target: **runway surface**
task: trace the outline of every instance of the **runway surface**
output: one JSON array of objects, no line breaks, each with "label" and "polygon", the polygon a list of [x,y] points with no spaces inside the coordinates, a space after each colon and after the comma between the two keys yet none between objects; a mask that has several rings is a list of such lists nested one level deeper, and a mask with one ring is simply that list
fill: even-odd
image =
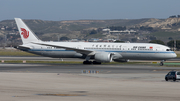
[{"label": "runway surface", "polygon": [[78,74],[82,73],[82,70],[90,70],[99,71],[99,74],[111,74],[128,73],[166,73],[171,70],[180,70],[180,67],[169,67],[154,65],[134,65],[91,65],[73,64],[9,64],[4,63],[0,64],[0,72],[23,72],[40,73],[65,73]]},{"label": "runway surface", "polygon": [[[66,101],[102,101],[154,101],[179,101],[180,97],[179,98],[180,88],[179,89],[180,82],[178,81],[175,82],[171,81],[165,82],[164,77],[169,71],[174,70],[179,70],[180,72],[180,67],[167,66],[149,65],[132,64],[114,65],[93,65],[71,64],[12,64],[0,63],[0,96],[1,101],[60,101],[58,100]],[[82,73],[82,71],[98,71],[98,73]],[[42,60],[38,58],[34,60]]]}]

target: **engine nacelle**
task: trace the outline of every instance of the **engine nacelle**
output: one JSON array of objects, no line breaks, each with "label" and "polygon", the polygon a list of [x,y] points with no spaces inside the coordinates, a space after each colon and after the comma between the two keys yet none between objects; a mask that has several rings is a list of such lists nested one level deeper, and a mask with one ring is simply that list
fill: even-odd
[{"label": "engine nacelle", "polygon": [[129,62],[129,59],[114,59],[115,62]]},{"label": "engine nacelle", "polygon": [[111,62],[113,57],[113,53],[101,52],[103,53],[96,53],[94,57],[95,59],[95,61],[100,62]]}]

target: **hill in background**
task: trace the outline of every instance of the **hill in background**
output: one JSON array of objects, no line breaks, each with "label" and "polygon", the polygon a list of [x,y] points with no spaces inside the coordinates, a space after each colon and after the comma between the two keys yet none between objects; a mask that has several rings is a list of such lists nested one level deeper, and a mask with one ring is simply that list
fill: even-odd
[{"label": "hill in background", "polygon": [[[125,41],[132,41],[133,43],[132,39],[134,38],[137,39],[133,41],[137,42],[147,42],[153,39],[158,39],[162,40],[166,42],[173,39],[180,39],[180,18],[157,19],[148,18],[144,19],[125,19],[105,20],[84,20],[64,21],[53,21],[33,20],[24,20],[24,21],[37,35],[41,40],[48,41],[57,41],[62,37],[67,37],[70,39],[85,39],[85,40],[93,38],[100,38],[104,39],[111,38],[117,39]],[[19,43],[18,40],[20,41],[20,37],[17,30],[17,27],[14,20],[5,20],[0,22],[0,41],[3,42],[8,41],[14,44]],[[108,28],[113,26],[114,27],[121,26],[125,26],[127,31],[128,30],[134,30],[137,32],[130,35],[125,34],[121,35],[113,34],[107,35],[109,34],[105,34],[102,31],[103,28]],[[95,30],[96,32],[92,34],[92,30],[93,32]]]}]

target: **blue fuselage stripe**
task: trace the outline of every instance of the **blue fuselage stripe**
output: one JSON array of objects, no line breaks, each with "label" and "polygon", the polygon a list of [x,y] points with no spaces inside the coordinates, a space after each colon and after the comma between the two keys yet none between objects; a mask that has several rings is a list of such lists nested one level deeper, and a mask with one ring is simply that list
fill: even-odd
[{"label": "blue fuselage stripe", "polygon": [[[109,50],[110,51],[106,50],[95,50],[97,51],[108,52],[112,52],[125,53],[175,53],[172,51],[123,51],[113,50],[115,51]],[[51,49],[48,50],[47,48],[46,50],[42,49],[30,49],[29,51],[35,52],[36,51],[57,51],[62,52],[60,51],[67,52],[76,52],[73,50],[65,50]],[[94,51],[94,50],[93,49],[93,51]]]}]

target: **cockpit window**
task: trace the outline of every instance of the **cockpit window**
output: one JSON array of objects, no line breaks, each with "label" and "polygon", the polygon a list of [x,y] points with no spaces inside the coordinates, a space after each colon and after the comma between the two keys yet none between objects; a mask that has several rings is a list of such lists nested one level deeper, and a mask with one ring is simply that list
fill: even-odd
[{"label": "cockpit window", "polygon": [[166,49],[166,51],[173,51],[170,49]]}]

